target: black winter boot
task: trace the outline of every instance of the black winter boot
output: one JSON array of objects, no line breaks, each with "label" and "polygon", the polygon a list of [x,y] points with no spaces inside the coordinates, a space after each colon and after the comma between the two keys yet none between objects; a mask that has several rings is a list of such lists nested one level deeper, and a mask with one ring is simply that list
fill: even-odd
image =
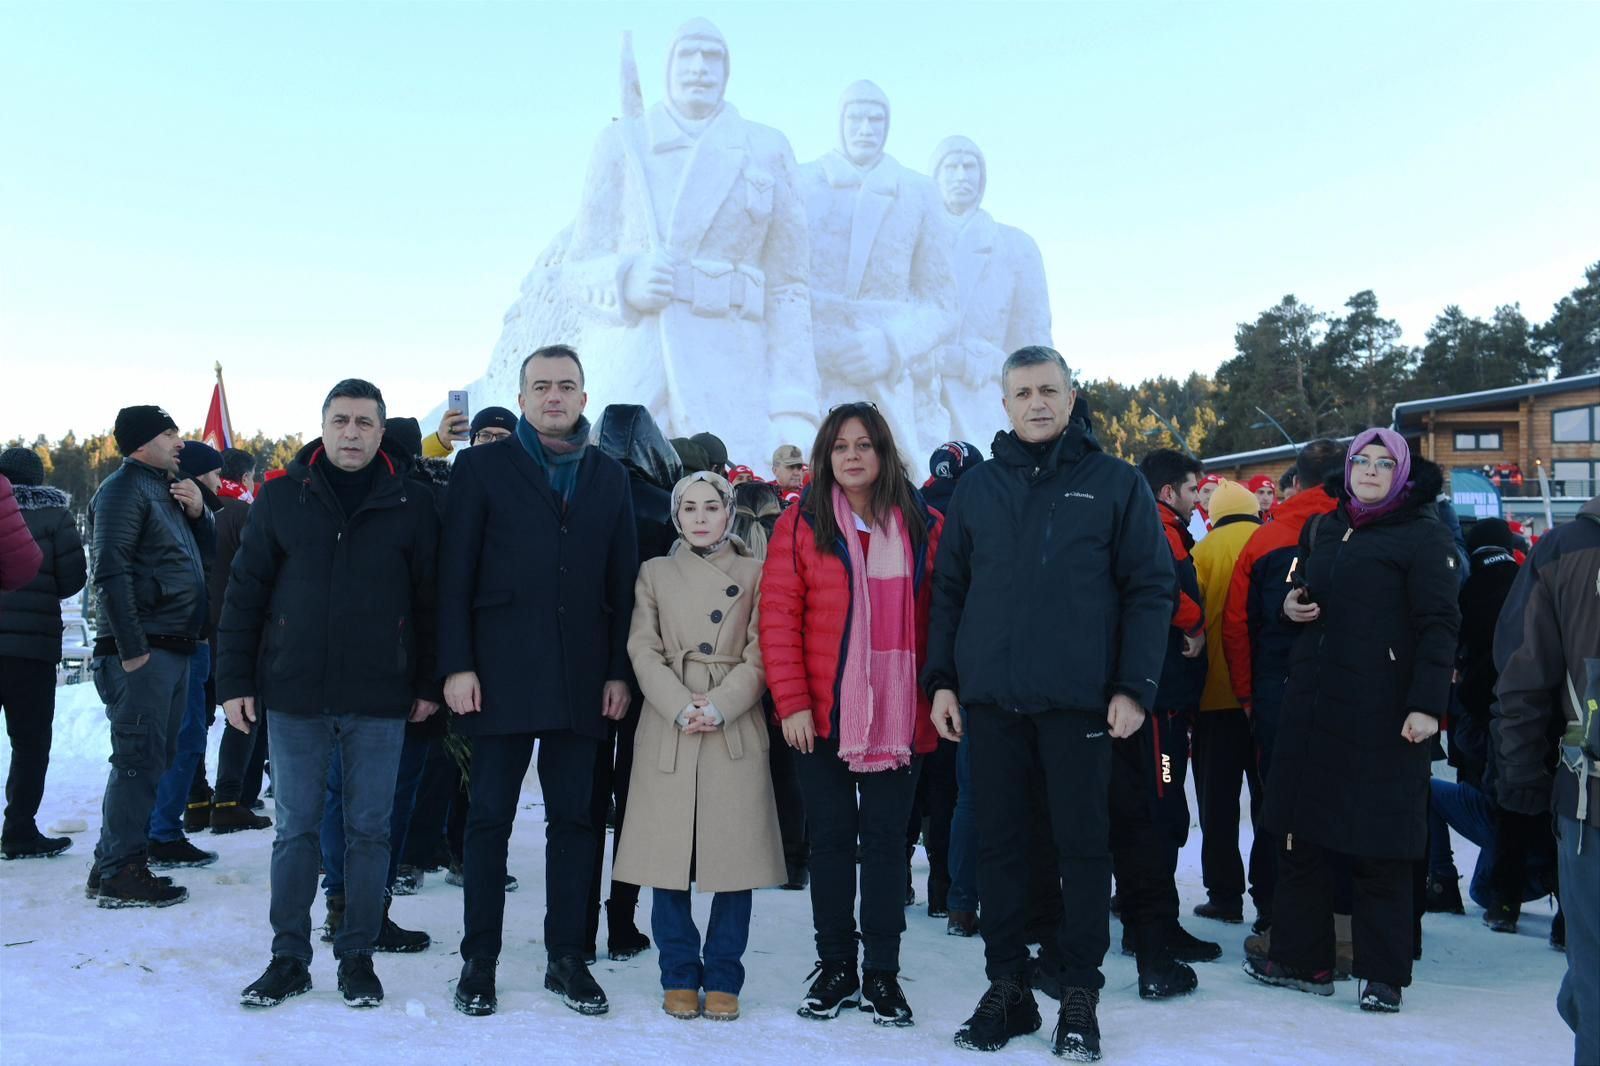
[{"label": "black winter boot", "polygon": [[1005,1046],[1012,1038],[1033,1033],[1041,1027],[1042,1021],[1035,998],[1025,982],[1017,977],[1003,977],[993,981],[973,1013],[955,1034],[954,1041],[959,1048],[982,1051],[995,1051]]},{"label": "black winter boot", "polygon": [[414,953],[426,950],[431,944],[431,937],[426,932],[407,930],[397,925],[389,916],[392,899],[386,898],[384,904],[384,916],[378,937],[373,950],[386,953]]},{"label": "black winter boot", "polygon": [[1076,987],[1065,988],[1052,1041],[1052,1053],[1057,1057],[1073,1061],[1092,1062],[1101,1059],[1100,1034],[1097,1017],[1098,990]]},{"label": "black winter boot", "polygon": [[263,975],[241,992],[241,1005],[253,1007],[272,1007],[280,1004],[287,999],[312,990],[312,982],[307,965],[298,959],[284,955],[276,955],[272,960]]},{"label": "black winter boot", "polygon": [[865,970],[862,977],[862,1001],[860,1009],[872,1015],[873,1022],[878,1025],[897,1027],[906,1027],[914,1025],[912,1011],[899,984],[896,973],[880,970]]},{"label": "black winter boot", "polygon": [[382,986],[374,971],[372,957],[369,953],[347,955],[339,961],[337,981],[346,1005],[353,1007],[373,1007],[381,1004],[384,995]]},{"label": "black winter boot", "polygon": [[859,979],[854,961],[840,961],[828,962],[818,961],[807,978],[815,978],[797,1012],[801,1017],[816,1020],[835,1019],[844,1007],[859,1007],[861,1000]]},{"label": "black winter boot", "polygon": [[497,960],[487,959],[469,959],[464,964],[454,995],[454,1003],[457,1010],[469,1016],[486,1016],[494,1013],[497,1008],[495,977]]},{"label": "black winter boot", "polygon": [[633,914],[634,907],[609,899],[605,904],[608,929],[608,955],[614,961],[624,961],[635,957],[651,948],[651,940],[636,927]]},{"label": "black winter boot", "polygon": [[605,995],[582,960],[574,955],[549,960],[544,981],[544,988],[558,994],[565,1005],[581,1014],[592,1016],[607,1013],[609,1006]]}]

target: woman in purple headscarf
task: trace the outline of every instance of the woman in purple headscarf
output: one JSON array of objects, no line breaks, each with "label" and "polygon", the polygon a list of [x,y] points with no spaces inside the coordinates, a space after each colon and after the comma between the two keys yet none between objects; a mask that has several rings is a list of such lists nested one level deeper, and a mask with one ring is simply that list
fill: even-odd
[{"label": "woman in purple headscarf", "polygon": [[1261,824],[1279,839],[1279,872],[1267,955],[1248,954],[1245,971],[1264,983],[1331,996],[1335,938],[1329,875],[1330,861],[1349,865],[1353,884],[1353,975],[1362,981],[1360,1004],[1363,1011],[1398,1012],[1414,959],[1412,864],[1425,854],[1431,739],[1448,702],[1458,625],[1458,561],[1451,535],[1433,507],[1444,481],[1436,464],[1412,457],[1404,438],[1387,429],[1368,429],[1351,441],[1337,510],[1306,523],[1283,608],[1285,616],[1302,627],[1293,654]]}]

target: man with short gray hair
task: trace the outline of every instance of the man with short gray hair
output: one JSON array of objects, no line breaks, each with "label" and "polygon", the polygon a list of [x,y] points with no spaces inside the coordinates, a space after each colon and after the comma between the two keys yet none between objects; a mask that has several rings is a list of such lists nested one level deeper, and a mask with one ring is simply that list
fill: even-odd
[{"label": "man with short gray hair", "polygon": [[[1102,452],[1084,423],[1070,419],[1075,397],[1070,371],[1057,351],[1034,345],[1012,353],[1002,368],[1003,405],[1014,428],[993,438],[993,458],[965,474],[957,485],[937,560],[923,685],[933,699],[932,720],[943,738],[973,745],[970,756],[980,846],[979,889],[989,989],[954,1039],[964,1049],[995,1050],[1042,1025],[1026,974],[1029,959],[1024,935],[1029,824],[1046,814],[1058,859],[1063,911],[1056,944],[1041,952],[1063,989],[1052,1051],[1059,1056],[1092,1062],[1101,1056],[1096,1012],[1108,935],[1111,870],[1109,809],[1112,739],[1133,735],[1154,703],[1172,607],[1173,565],[1150,490],[1135,468]],[[1043,778],[1046,811],[1029,808],[1029,778]]]}]

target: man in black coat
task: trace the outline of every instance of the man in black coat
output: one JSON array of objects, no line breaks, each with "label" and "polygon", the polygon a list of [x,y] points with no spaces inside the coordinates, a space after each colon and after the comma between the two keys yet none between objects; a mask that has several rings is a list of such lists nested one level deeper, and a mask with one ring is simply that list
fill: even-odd
[{"label": "man in black coat", "polygon": [[1041,1025],[1024,973],[1028,958],[1024,936],[1029,772],[1043,773],[1064,910],[1058,935],[1062,1001],[1053,1043],[1057,1055],[1099,1058],[1096,1006],[1104,979],[1099,968],[1109,944],[1110,853],[1108,804],[1113,740],[1136,733],[1154,702],[1172,610],[1173,566],[1149,488],[1134,468],[1103,453],[1083,422],[1070,419],[1075,397],[1067,364],[1055,350],[1034,345],[1011,354],[1002,372],[1005,405],[1014,429],[995,438],[992,459],[964,475],[957,487],[936,565],[924,687],[933,697],[932,718],[942,737],[971,743],[980,850],[979,881],[989,990],[955,1039],[960,1046],[990,1051]]},{"label": "man in black coat", "polygon": [[171,417],[159,407],[144,405],[121,409],[114,429],[123,464],[101,484],[90,506],[96,641],[91,671],[111,722],[111,768],[102,807],[102,829],[86,893],[102,907],[165,906],[186,900],[187,890],[149,873],[147,828],[160,780],[172,760],[186,703],[191,658],[208,619],[203,550],[214,538],[213,524],[194,481],[176,481],[183,442]]},{"label": "man in black coat", "polygon": [[441,614],[439,667],[456,729],[474,741],[465,847],[463,969],[454,999],[459,1010],[478,1016],[495,1010],[495,970],[501,950],[507,848],[523,779],[538,740],[538,772],[545,804],[547,910],[544,929],[549,962],[544,985],[581,1014],[607,1011],[606,997],[586,968],[583,935],[596,841],[590,811],[594,763],[609,720],[620,721],[628,711],[630,670],[626,646],[639,560],[627,472],[617,462],[589,445],[582,366],[576,352],[561,345],[535,350],[521,366],[520,418],[512,438],[462,451],[454,463],[440,566]]},{"label": "man in black coat", "polygon": [[247,1006],[270,1006],[310,989],[310,907],[316,895],[328,767],[336,749],[343,768],[346,908],[334,945],[340,989],[348,1006],[373,1006],[384,996],[370,959],[383,921],[393,795],[406,720],[421,721],[438,710],[440,696],[434,668],[434,608],[438,521],[430,494],[404,479],[402,470],[378,449],[386,419],[382,393],[369,382],[349,378],[334,386],[323,405],[322,438],[303,447],[283,478],[268,484],[255,502],[231,571],[219,634],[218,691],[231,727],[244,730],[257,723],[256,703],[271,707],[274,797],[278,818],[271,868],[272,963],[240,997]]},{"label": "man in black coat", "polygon": [[0,454],[0,474],[11,479],[19,512],[43,559],[36,577],[21,589],[0,594],[0,701],[12,750],[7,782],[3,833],[0,837],[0,858],[48,857],[69,849],[71,837],[43,837],[35,821],[43,796],[50,751],[55,700],[55,668],[62,655],[62,618],[60,600],[76,595],[86,583],[86,566],[82,542],[69,510],[70,498],[62,490],[44,485],[43,462],[34,450],[17,446]]}]

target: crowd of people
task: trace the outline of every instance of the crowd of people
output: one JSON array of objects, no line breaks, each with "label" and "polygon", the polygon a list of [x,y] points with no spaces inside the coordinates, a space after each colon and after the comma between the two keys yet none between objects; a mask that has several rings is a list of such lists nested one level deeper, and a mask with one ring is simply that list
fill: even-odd
[{"label": "crowd of people", "polygon": [[[1518,560],[1505,522],[1479,521],[1464,536],[1442,496],[1442,472],[1388,428],[1304,445],[1284,479],[1225,480],[1167,448],[1132,466],[1104,452],[1064,359],[1051,348],[1023,347],[1004,360],[1001,398],[1011,426],[983,453],[958,440],[936,450],[918,487],[885,416],[865,400],[829,410],[811,444],[778,447],[766,482],[708,433],[668,442],[643,406],[611,405],[590,425],[580,353],[553,345],[526,358],[516,411],[447,412],[435,432],[389,413],[375,384],[348,378],[323,400],[320,437],[272,475],[243,453],[185,440],[159,406],[123,408],[114,433],[125,460],[89,506],[89,567],[66,501],[26,448],[0,454],[0,583],[0,682],[11,747],[3,857],[58,856],[71,842],[39,831],[63,599],[92,581],[97,637],[91,675],[110,719],[111,765],[86,894],[104,908],[178,905],[187,889],[155,871],[215,862],[188,834],[272,829],[269,964],[240,1001],[266,1008],[309,990],[319,876],[341,996],[354,1007],[383,1001],[373,953],[424,951],[432,938],[393,921],[390,906],[438,868],[464,889],[457,1010],[476,1017],[496,1011],[512,829],[524,776],[536,769],[545,809],[544,987],[581,1015],[610,1009],[592,973],[603,915],[612,959],[657,951],[665,1012],[677,1018],[737,1019],[756,888],[809,889],[817,955],[798,1013],[822,1021],[856,1008],[887,1028],[915,1024],[900,975],[915,846],[927,849],[926,907],[957,937],[982,936],[986,984],[954,1043],[988,1051],[1043,1028],[1036,992],[1058,1001],[1051,1051],[1075,1062],[1101,1057],[1098,1009],[1114,912],[1145,1000],[1187,995],[1222,948],[1181,925],[1175,870],[1191,824],[1185,782],[1193,764],[1207,898],[1194,917],[1240,925],[1253,905],[1244,970],[1263,984],[1322,995],[1354,976],[1362,1011],[1399,1011],[1428,911],[1463,912],[1450,829],[1481,847],[1469,892],[1493,930],[1514,931],[1522,903],[1558,892],[1565,903],[1551,940],[1569,952],[1559,1009],[1576,1034],[1576,1062],[1600,1060],[1600,795],[1595,708],[1600,686],[1600,498]],[[205,780],[206,729],[218,704],[227,718],[214,784]],[[1248,858],[1238,848],[1242,789],[1256,829]],[[1446,722],[1455,780],[1431,775]],[[703,932],[690,909],[694,888],[713,897]],[[255,813],[268,759],[274,815]],[[636,923],[641,888],[650,887],[649,936]],[[616,828],[609,881],[604,878],[607,826]]]}]

